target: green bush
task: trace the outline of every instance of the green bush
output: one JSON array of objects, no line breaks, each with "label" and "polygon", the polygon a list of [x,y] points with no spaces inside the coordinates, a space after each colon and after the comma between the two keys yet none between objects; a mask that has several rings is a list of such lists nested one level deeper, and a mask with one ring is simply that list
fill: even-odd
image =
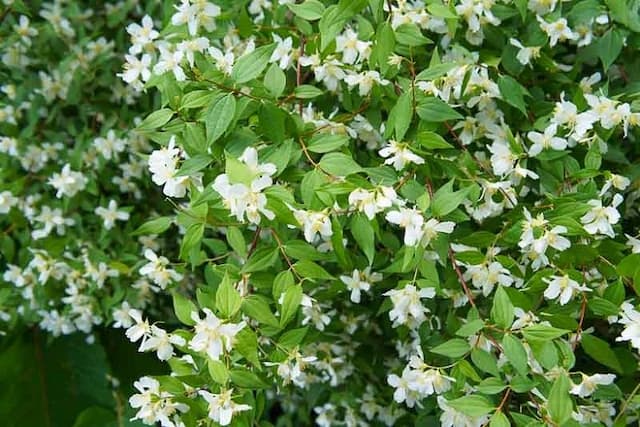
[{"label": "green bush", "polygon": [[[3,367],[31,352],[69,358],[69,370],[80,382],[76,389],[66,377],[57,388],[40,384],[41,390],[83,390],[51,424],[97,425],[134,422],[167,426],[373,425],[516,426],[628,425],[638,419],[638,385],[640,246],[637,231],[640,167],[638,162],[640,5],[636,0],[527,1],[287,0],[184,0],[143,7],[129,1],[94,9],[71,2],[26,6],[16,1],[3,16],[5,93],[0,200],[4,272],[0,303],[8,334]],[[18,389],[20,369],[13,367],[4,379]],[[41,329],[54,336],[83,333],[44,344]],[[15,398],[4,406],[18,414],[26,405]],[[75,363],[81,352],[97,362]],[[121,369],[122,360],[140,361]]]}]

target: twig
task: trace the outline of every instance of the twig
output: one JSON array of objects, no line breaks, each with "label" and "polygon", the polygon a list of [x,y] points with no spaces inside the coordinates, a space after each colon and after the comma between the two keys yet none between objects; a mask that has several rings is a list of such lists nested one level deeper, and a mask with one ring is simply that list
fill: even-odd
[{"label": "twig", "polygon": [[629,396],[623,403],[620,408],[620,410],[613,423],[615,425],[626,410],[627,407],[629,403],[633,398],[640,388],[640,382],[639,382]]},{"label": "twig", "polygon": [[468,286],[458,265],[451,246],[449,246],[448,251],[449,256],[450,260],[458,278],[471,305],[476,308],[475,302],[471,292]]},{"label": "twig", "polygon": [[[302,36],[300,44],[300,49],[297,63],[296,74],[296,87],[301,86],[302,84],[302,67],[300,59],[304,54],[304,52],[306,41],[306,37]],[[299,113],[301,117],[303,113],[303,100],[299,100]]]},{"label": "twig", "polygon": [[290,259],[287,255],[284,249],[284,245],[283,245],[281,240],[276,232],[272,227],[270,230],[276,242],[281,253],[284,258],[290,269],[297,278],[300,281],[304,280],[302,278],[297,272]]}]

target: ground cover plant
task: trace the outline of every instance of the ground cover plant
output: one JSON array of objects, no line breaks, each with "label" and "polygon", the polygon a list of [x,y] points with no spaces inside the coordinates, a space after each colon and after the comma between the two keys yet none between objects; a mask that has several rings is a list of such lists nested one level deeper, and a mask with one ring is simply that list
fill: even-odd
[{"label": "ground cover plant", "polygon": [[[179,2],[53,3],[7,5],[3,17],[3,85],[0,203],[4,275],[0,299],[6,341],[0,363],[8,366],[30,350],[24,337],[33,338],[35,350],[72,358],[70,371],[81,380],[90,375],[76,353],[91,352],[100,382],[81,382],[81,398],[49,425],[123,425],[202,426],[372,425],[517,426],[630,425],[638,420],[638,352],[640,348],[640,242],[638,238],[640,17],[637,0],[528,1],[274,0],[230,1],[183,0]],[[41,414],[13,399],[6,409]],[[3,378],[17,385],[20,369],[13,368]]]}]

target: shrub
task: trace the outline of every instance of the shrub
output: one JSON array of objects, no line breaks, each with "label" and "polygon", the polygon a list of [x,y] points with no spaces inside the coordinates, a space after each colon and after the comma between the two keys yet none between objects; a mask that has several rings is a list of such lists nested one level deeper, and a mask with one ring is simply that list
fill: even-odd
[{"label": "shrub", "polygon": [[[166,426],[227,425],[443,425],[447,426],[624,425],[637,420],[637,352],[640,347],[640,314],[636,309],[640,246],[637,236],[638,161],[636,95],[640,25],[637,1],[501,2],[466,0],[451,3],[383,0],[229,1],[184,0],[136,19],[128,29],[131,43],[119,76],[136,93],[157,94],[156,103],[133,133],[155,144],[146,162],[152,181],[171,204],[138,228],[141,234],[164,235],[165,246],[145,251],[142,263],[134,239],[121,236],[138,258],[118,261],[171,294],[176,322],[167,313],[120,310],[116,327],[124,327],[130,340],[168,364],[171,375],[145,375],[134,383],[137,392],[128,400],[139,421]],[[60,195],[73,201],[75,185],[53,185]],[[137,202],[140,218],[149,208]]]}]

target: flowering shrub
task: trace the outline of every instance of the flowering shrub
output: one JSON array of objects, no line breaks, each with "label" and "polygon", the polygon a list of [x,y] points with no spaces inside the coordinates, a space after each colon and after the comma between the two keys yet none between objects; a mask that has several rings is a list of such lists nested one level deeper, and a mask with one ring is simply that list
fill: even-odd
[{"label": "flowering shrub", "polygon": [[[129,310],[146,308],[169,319],[167,304],[155,299],[154,294],[176,277],[156,278],[139,271],[145,249],[159,251],[162,241],[152,236],[137,237],[133,233],[153,211],[168,210],[146,171],[146,160],[139,155],[152,149],[144,135],[130,132],[140,114],[143,118],[152,105],[150,97],[133,91],[117,77],[128,42],[125,20],[143,17],[142,8],[133,2],[3,1],[0,9],[0,333],[6,337],[0,345],[3,390],[0,411],[6,419],[12,413],[21,425],[95,425],[79,412],[93,404],[115,408],[117,399],[125,401],[130,393],[129,376],[116,375],[118,360],[106,355],[107,336],[100,337],[102,326],[132,324]],[[24,330],[34,324],[53,338],[78,332],[82,336],[62,339],[45,347],[43,334]],[[107,374],[122,378],[124,389],[118,389],[116,380],[108,382]],[[49,401],[39,396],[68,396],[63,402]],[[162,253],[173,255],[169,245]],[[101,418],[115,418],[115,412]]]},{"label": "flowering shrub", "polygon": [[[640,21],[636,0],[527,1],[287,0],[183,0],[135,17],[126,27],[130,43],[117,77],[140,99],[132,101],[147,114],[132,133],[91,132],[95,155],[83,145],[64,154],[41,186],[49,189],[48,220],[23,237],[24,267],[9,265],[4,280],[13,285],[6,298],[14,298],[29,272],[43,283],[50,277],[69,287],[78,277],[90,283],[66,294],[105,300],[114,311],[88,323],[110,322],[143,352],[152,353],[170,369],[170,375],[147,374],[138,379],[129,402],[134,420],[165,426],[230,425],[442,425],[446,426],[627,425],[639,418],[638,386],[640,246],[637,230],[639,188],[637,86]],[[113,165],[92,177],[98,167],[124,158],[123,145],[140,154],[128,162],[139,167],[145,200],[123,202],[112,185],[96,186],[113,174]],[[45,257],[38,249],[75,257],[53,234],[87,239],[85,222],[103,228],[86,244],[105,253],[76,264]],[[151,306],[148,311],[122,279],[145,284],[172,295],[174,316]],[[86,333],[73,310],[82,305],[66,295],[63,321],[52,317],[52,311],[34,310],[43,325],[71,324]],[[1,194],[10,218],[29,218],[22,193],[39,187],[24,186]],[[167,198],[159,213],[150,213],[148,197],[155,189]],[[113,123],[134,127],[134,119],[106,104]],[[45,82],[57,88],[75,80],[64,69]],[[139,244],[130,232],[145,236],[162,235],[166,245]],[[93,187],[100,202],[84,209],[81,195]],[[7,162],[27,158],[7,142]],[[66,38],[74,27],[60,19],[52,20]],[[143,147],[131,147],[131,139],[152,141],[149,156]],[[110,255],[115,260],[100,270],[99,260]],[[158,94],[153,112],[145,99]],[[108,280],[111,297],[101,295]],[[46,301],[22,295],[21,301]],[[51,104],[62,91],[43,100]],[[77,208],[75,219],[63,213]],[[139,228],[131,221],[145,217]]]},{"label": "flowering shrub", "polygon": [[[640,313],[635,309],[640,245],[635,228],[638,168],[636,141],[640,114],[634,110],[639,34],[638,3],[619,0],[554,2],[432,1],[288,1],[214,2],[182,0],[157,28],[146,16],[133,40],[121,77],[134,89],[160,92],[163,104],[138,127],[158,145],[147,162],[154,182],[176,203],[175,223],[187,230],[180,240],[180,259],[187,264],[190,283],[172,287],[175,313],[184,326],[168,332],[140,317],[126,333],[145,350],[154,351],[171,366],[172,376],[140,379],[131,403],[145,424],[194,425],[207,419],[221,425],[253,425],[256,421],[277,418],[280,425],[431,425],[462,426],[626,424],[636,419]],[[155,219],[147,224],[149,233],[163,233],[169,223]]]}]

